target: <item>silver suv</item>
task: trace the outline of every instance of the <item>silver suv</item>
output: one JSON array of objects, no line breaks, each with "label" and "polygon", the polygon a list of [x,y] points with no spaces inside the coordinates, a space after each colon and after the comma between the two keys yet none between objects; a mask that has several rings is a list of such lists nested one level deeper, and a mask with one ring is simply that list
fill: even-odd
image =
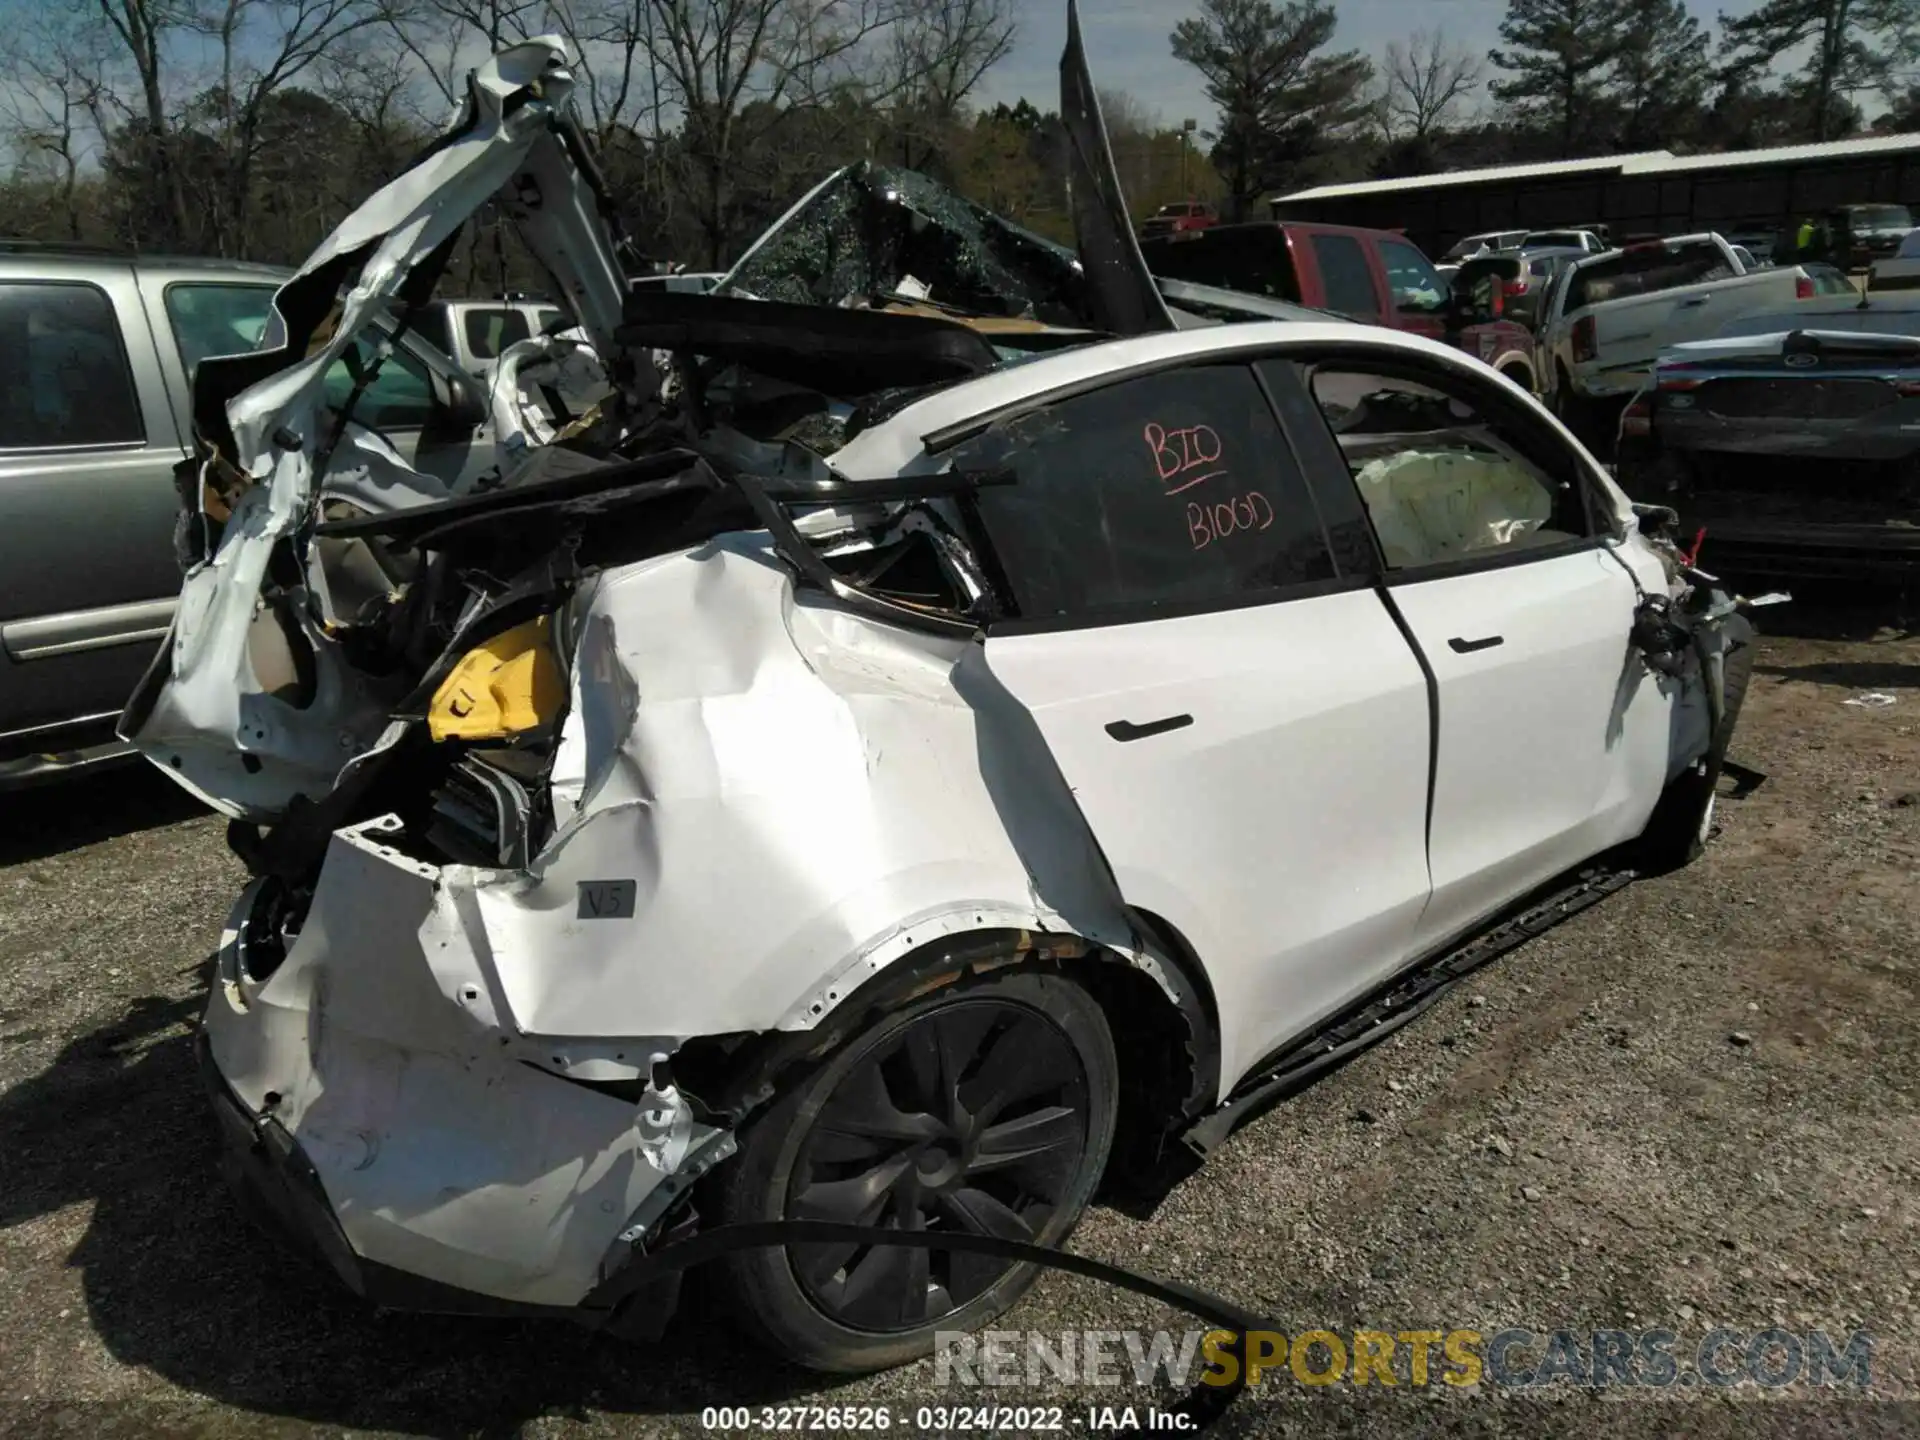
[{"label": "silver suv", "polygon": [[[289,272],[244,262],[126,257],[100,250],[0,241],[0,789],[66,773],[129,753],[113,736],[114,722],[170,624],[181,580],[172,535],[182,505],[173,470],[191,453],[190,375],[201,358],[252,350],[266,329],[272,297]],[[381,431],[404,454],[449,479],[494,461],[483,395],[444,354],[409,334],[354,407],[355,419]],[[354,385],[349,365],[328,378],[342,403]]]}]

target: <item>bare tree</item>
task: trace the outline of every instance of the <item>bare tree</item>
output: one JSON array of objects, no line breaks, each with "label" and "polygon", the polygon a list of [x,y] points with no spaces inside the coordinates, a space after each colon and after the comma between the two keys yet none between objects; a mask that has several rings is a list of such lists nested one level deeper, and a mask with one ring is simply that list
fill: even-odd
[{"label": "bare tree", "polygon": [[894,66],[928,114],[944,122],[952,120],[988,72],[1010,53],[1017,31],[1009,0],[915,0],[897,31]]},{"label": "bare tree", "polygon": [[23,168],[48,175],[58,200],[62,228],[70,239],[82,238],[79,184],[82,167],[90,160],[107,124],[106,38],[97,27],[77,22],[72,11],[48,10],[26,19],[24,31],[17,33],[0,71],[0,119]]},{"label": "bare tree", "polygon": [[707,264],[722,264],[735,237],[734,207],[741,154],[799,107],[825,107],[836,98],[855,99],[868,108],[886,102],[902,91],[912,78],[895,74],[878,84],[861,80],[856,61],[911,14],[916,0],[644,0],[652,15],[651,37],[663,94],[682,119],[677,155],[680,186],[692,209]]},{"label": "bare tree", "polygon": [[1381,108],[1383,137],[1390,143],[1409,140],[1422,141],[1450,125],[1480,85],[1485,73],[1485,62],[1449,41],[1442,31],[1414,31],[1404,44],[1396,40],[1387,45],[1382,66],[1384,86]]},{"label": "bare tree", "polygon": [[192,27],[215,44],[219,71],[211,96],[217,119],[217,140],[224,153],[224,181],[213,218],[213,239],[222,254],[237,253],[244,244],[254,163],[259,155],[262,117],[267,106],[327,55],[384,18],[376,0],[213,0],[192,19]]},{"label": "bare tree", "polygon": [[136,77],[140,101],[137,110],[114,94],[107,96],[124,115],[139,115],[159,190],[166,198],[175,235],[186,235],[190,226],[181,169],[173,157],[165,81],[165,53],[170,39],[190,19],[189,0],[90,0],[85,7],[103,18]]}]

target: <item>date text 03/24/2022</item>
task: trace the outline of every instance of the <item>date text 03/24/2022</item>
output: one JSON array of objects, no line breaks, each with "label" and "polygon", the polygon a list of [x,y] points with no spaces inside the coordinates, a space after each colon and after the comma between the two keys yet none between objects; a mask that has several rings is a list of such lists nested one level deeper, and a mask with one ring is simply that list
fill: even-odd
[{"label": "date text 03/24/2022", "polygon": [[897,1413],[888,1405],[708,1407],[702,1412],[702,1428],[720,1431],[783,1433],[910,1430],[915,1433],[1044,1433],[1083,1429],[1090,1432],[1145,1431],[1181,1432],[1197,1428],[1198,1420],[1188,1413],[1151,1406],[1098,1406],[1070,1416],[1063,1406],[949,1405],[923,1405]]}]

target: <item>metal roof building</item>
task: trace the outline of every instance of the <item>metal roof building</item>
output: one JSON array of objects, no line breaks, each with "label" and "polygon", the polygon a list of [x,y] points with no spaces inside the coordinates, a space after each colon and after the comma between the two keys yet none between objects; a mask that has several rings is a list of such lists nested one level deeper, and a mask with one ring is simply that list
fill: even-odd
[{"label": "metal roof building", "polygon": [[1771,232],[1790,227],[1802,217],[1847,204],[1888,201],[1920,206],[1920,134],[1899,134],[1760,150],[1679,156],[1665,150],[1557,162],[1499,167],[1309,189],[1272,199],[1273,217],[1403,230],[1435,254],[1466,234],[1505,228],[1547,229],[1597,223],[1607,224],[1616,239],[1702,230]]}]

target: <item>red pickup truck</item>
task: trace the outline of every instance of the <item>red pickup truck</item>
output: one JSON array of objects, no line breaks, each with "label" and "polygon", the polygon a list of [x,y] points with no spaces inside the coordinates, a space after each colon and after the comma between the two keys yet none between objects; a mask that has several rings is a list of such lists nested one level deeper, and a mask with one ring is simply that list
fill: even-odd
[{"label": "red pickup truck", "polygon": [[1449,284],[1417,246],[1398,233],[1352,227],[1283,221],[1228,225],[1141,239],[1141,247],[1150,271],[1156,276],[1295,302],[1357,320],[1424,335],[1465,349],[1527,389],[1537,390],[1530,332],[1523,326],[1472,309],[1466,296],[1456,298]]}]

